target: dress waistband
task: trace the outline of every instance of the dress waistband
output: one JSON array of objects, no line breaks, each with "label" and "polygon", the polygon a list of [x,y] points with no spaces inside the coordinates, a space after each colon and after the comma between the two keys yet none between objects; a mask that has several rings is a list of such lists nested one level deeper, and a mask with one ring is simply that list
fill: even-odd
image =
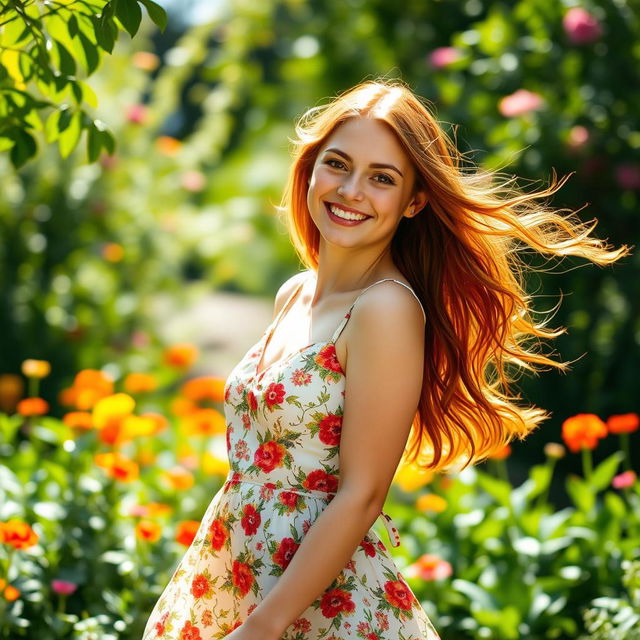
[{"label": "dress waistband", "polygon": [[[259,486],[265,486],[275,491],[286,491],[312,497],[325,498],[328,496],[335,496],[337,492],[328,492],[319,490],[303,489],[296,487],[276,487],[274,483],[259,482],[247,479],[241,472],[230,470],[224,483],[224,491],[226,492],[229,486],[236,484],[243,483],[253,484]],[[381,511],[379,516],[382,520],[384,526],[387,531],[391,545],[394,547],[400,546],[401,542],[398,529],[392,518],[386,512]]]}]

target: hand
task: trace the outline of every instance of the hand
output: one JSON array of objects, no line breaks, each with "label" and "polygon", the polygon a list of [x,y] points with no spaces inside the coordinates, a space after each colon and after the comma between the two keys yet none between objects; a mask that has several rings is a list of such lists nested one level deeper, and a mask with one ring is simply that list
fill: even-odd
[{"label": "hand", "polygon": [[281,640],[282,634],[267,629],[259,625],[255,619],[252,619],[250,615],[246,621],[226,636],[224,640]]}]

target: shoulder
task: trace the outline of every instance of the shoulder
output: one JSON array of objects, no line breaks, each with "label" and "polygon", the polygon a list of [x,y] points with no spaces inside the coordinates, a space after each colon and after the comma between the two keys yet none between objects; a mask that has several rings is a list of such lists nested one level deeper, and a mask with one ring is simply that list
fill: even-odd
[{"label": "shoulder", "polygon": [[276,294],[274,305],[274,317],[276,316],[289,298],[296,290],[311,274],[311,270],[304,270],[306,271],[299,272],[287,279],[279,288]]}]

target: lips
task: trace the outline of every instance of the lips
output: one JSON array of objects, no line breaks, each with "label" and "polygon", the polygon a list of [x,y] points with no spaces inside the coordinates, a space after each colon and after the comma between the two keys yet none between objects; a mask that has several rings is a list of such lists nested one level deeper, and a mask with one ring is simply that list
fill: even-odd
[{"label": "lips", "polygon": [[353,213],[357,215],[365,216],[368,218],[373,217],[360,211],[346,206],[341,204],[327,201],[324,202],[326,207],[330,212],[330,206],[334,206],[344,211]]}]

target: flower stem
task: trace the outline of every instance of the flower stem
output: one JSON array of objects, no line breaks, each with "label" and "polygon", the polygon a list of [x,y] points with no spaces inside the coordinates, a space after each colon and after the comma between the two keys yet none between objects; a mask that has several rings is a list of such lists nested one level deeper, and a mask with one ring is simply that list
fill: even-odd
[{"label": "flower stem", "polygon": [[588,483],[590,483],[593,469],[592,462],[592,455],[591,450],[583,446],[582,451],[583,474]]},{"label": "flower stem", "polygon": [[621,447],[624,453],[624,465],[625,469],[629,471],[632,470],[632,466],[630,452],[629,433],[620,433],[620,441]]}]

